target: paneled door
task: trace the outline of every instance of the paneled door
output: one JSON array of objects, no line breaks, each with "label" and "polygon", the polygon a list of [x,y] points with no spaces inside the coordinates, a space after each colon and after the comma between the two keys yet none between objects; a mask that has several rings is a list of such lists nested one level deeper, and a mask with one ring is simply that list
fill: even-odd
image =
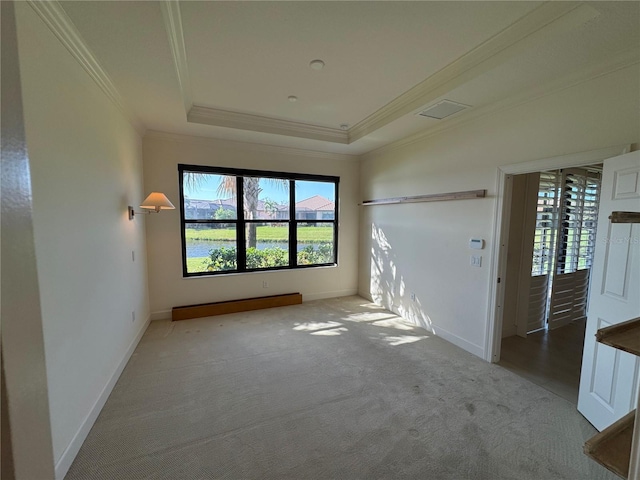
[{"label": "paneled door", "polygon": [[595,333],[600,328],[626,321],[640,316],[640,223],[611,223],[609,217],[613,211],[640,211],[640,152],[634,152],[607,160],[604,163],[595,250],[591,282],[578,405],[578,409],[598,430],[602,430],[635,408],[638,385],[639,359],[635,356],[596,342]]}]

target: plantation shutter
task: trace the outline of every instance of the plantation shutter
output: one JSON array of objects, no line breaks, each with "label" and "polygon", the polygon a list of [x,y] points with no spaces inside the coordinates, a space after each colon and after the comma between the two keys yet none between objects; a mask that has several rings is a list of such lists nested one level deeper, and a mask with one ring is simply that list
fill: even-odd
[{"label": "plantation shutter", "polygon": [[556,237],[555,274],[552,280],[551,298],[549,307],[548,322],[551,329],[560,327],[574,321],[586,318],[589,278],[595,239],[597,217],[598,195],[600,184],[600,174],[578,169],[562,170],[560,181],[561,189],[559,212],[559,225]]},{"label": "plantation shutter", "polygon": [[545,327],[547,317],[549,282],[554,262],[554,257],[558,220],[558,195],[560,176],[558,172],[541,172],[539,182],[537,201],[531,278],[529,292],[527,316],[527,332],[532,332]]},{"label": "plantation shutter", "polygon": [[541,172],[540,177],[537,203],[536,226],[534,240],[532,271],[532,276],[547,275],[551,272],[554,261],[558,220],[558,191],[560,175],[556,172]]}]

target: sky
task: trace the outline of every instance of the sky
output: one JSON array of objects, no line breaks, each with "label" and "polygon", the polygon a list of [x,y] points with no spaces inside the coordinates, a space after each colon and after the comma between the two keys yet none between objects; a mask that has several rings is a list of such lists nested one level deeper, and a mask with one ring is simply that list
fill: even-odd
[{"label": "sky", "polygon": [[[194,190],[185,185],[184,192],[186,198],[201,200],[215,200],[226,196],[218,194],[217,190],[222,176],[218,175],[207,174],[202,177],[203,179]],[[296,202],[316,195],[320,195],[332,201],[335,201],[335,191],[333,183],[308,181],[296,181]],[[259,198],[262,200],[268,198],[279,203],[288,202],[289,195],[288,188],[286,190],[280,185],[267,179],[261,179],[260,184],[262,191]]]}]

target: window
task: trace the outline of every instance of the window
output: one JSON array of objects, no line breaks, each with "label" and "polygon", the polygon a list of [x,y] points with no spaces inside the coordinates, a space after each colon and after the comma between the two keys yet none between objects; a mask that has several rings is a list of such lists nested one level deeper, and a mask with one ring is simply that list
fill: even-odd
[{"label": "window", "polygon": [[337,209],[339,177],[247,170],[187,165],[179,165],[183,269],[184,276],[198,276],[279,269],[304,268],[337,264],[338,213]]}]

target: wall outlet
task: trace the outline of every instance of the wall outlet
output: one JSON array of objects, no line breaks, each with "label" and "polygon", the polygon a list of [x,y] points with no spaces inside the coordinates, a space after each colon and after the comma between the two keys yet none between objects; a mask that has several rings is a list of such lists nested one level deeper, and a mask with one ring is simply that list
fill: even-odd
[{"label": "wall outlet", "polygon": [[415,302],[416,300],[416,296],[414,292],[412,292],[411,291],[410,296],[411,301]]},{"label": "wall outlet", "polygon": [[262,287],[264,288],[268,288],[268,283],[267,281],[263,281],[262,283]]},{"label": "wall outlet", "polygon": [[135,311],[133,311],[131,312],[132,316],[132,323],[135,322]]}]

